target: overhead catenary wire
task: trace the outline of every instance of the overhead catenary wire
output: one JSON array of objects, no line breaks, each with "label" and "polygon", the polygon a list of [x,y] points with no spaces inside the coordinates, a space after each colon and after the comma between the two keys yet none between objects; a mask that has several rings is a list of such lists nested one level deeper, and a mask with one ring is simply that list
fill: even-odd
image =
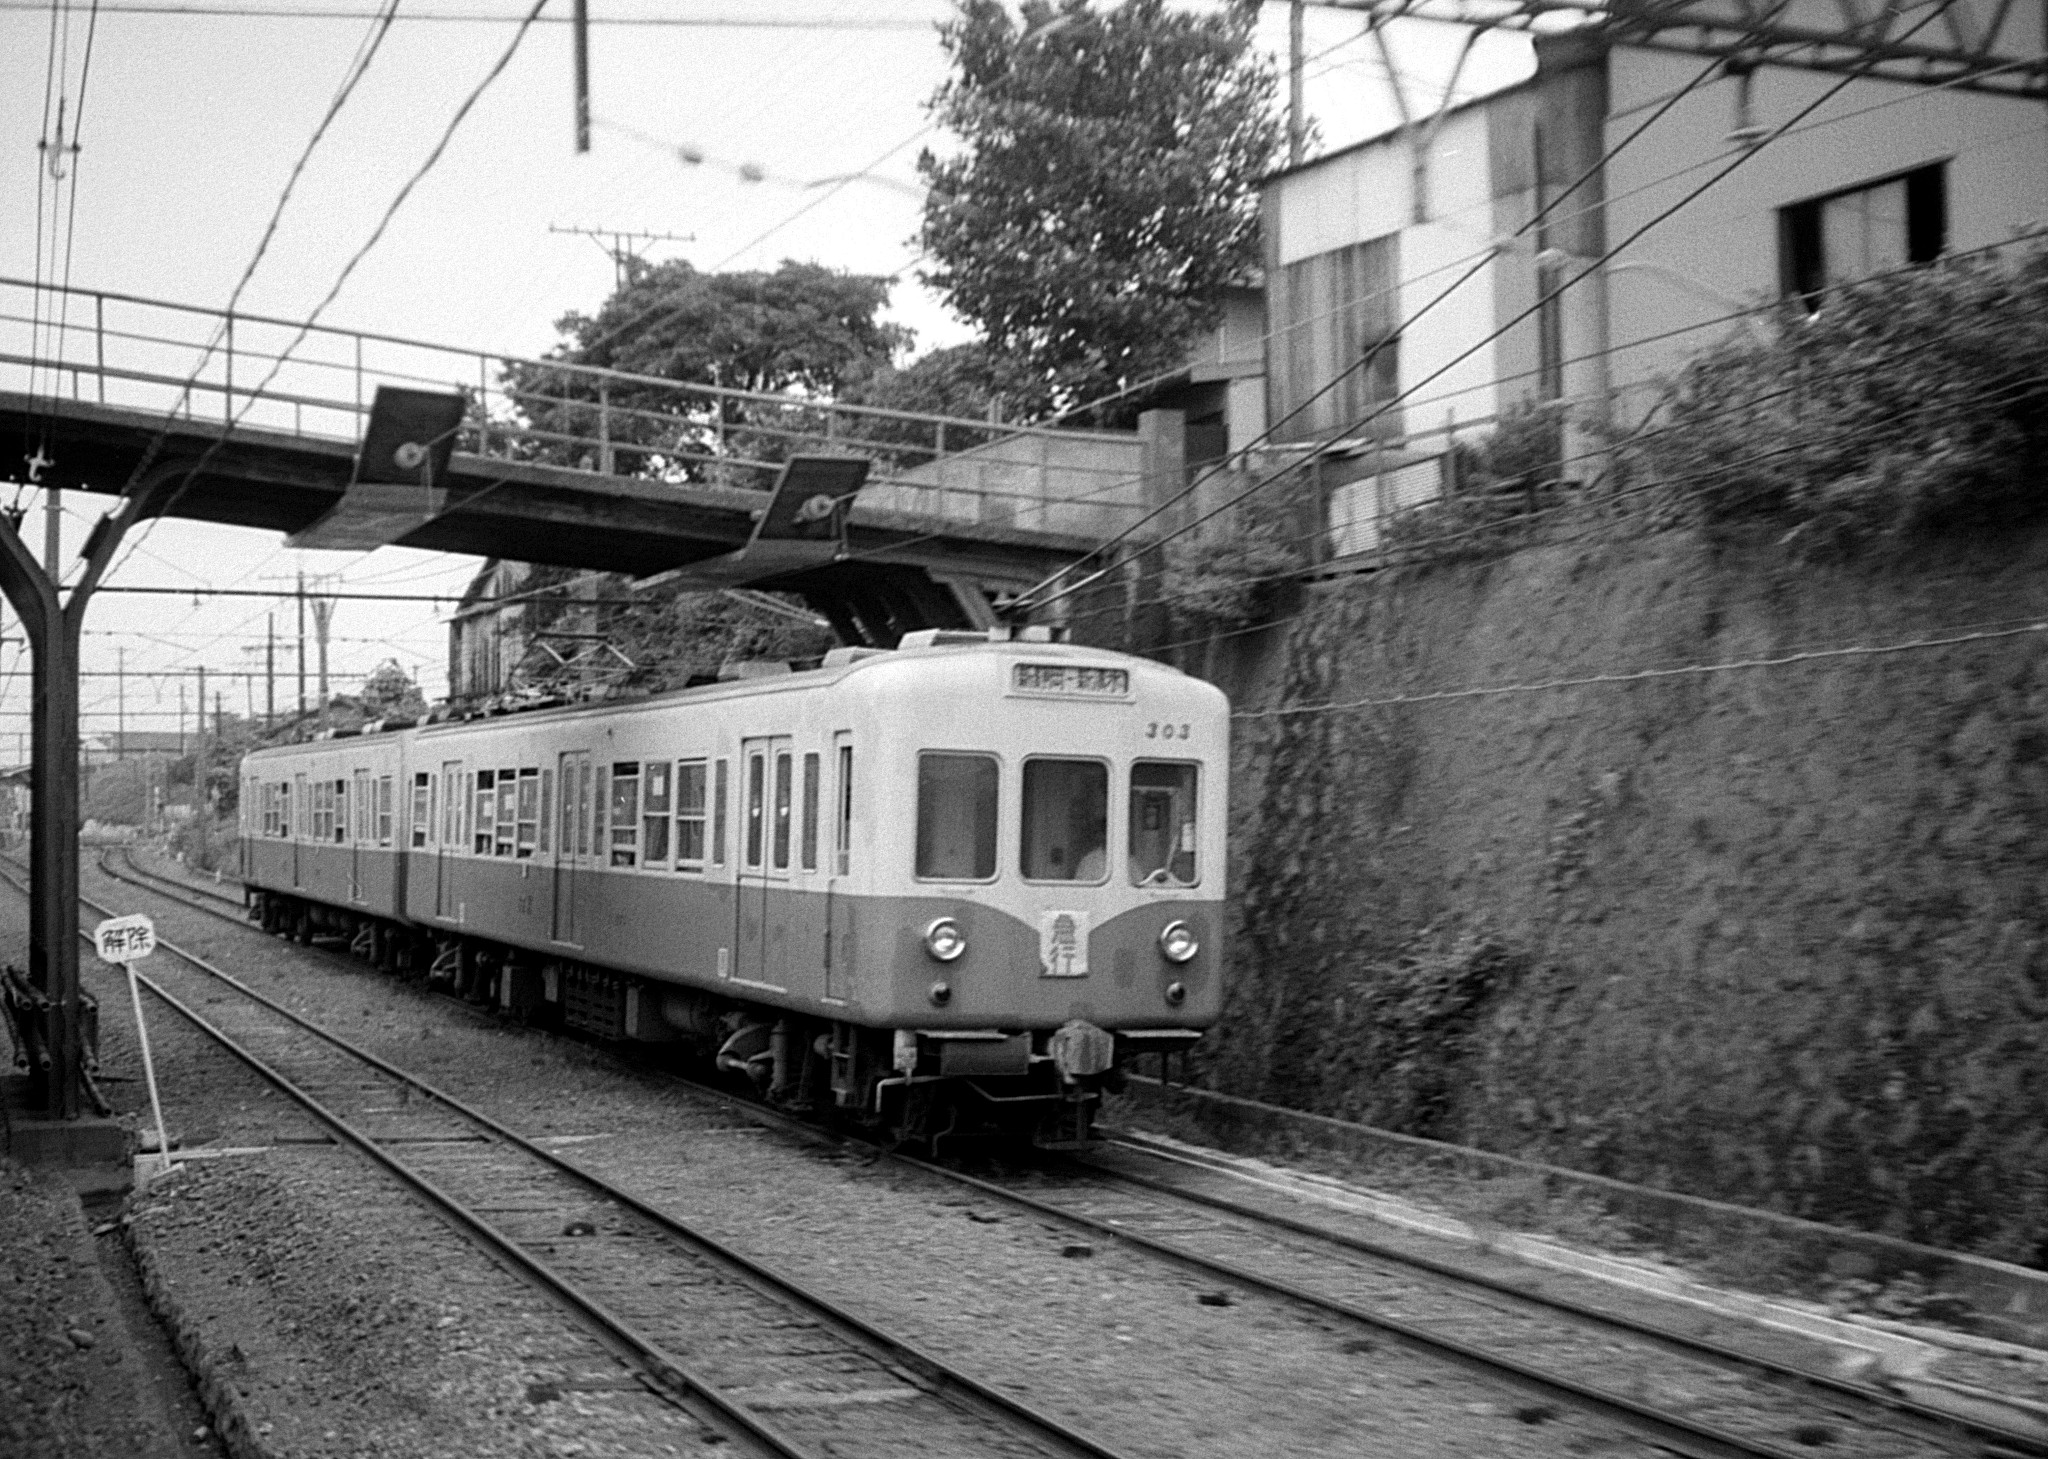
[{"label": "overhead catenary wire", "polygon": [[[344,265],[326,294],[300,324],[292,342],[279,351],[267,375],[259,382],[240,411],[187,472],[162,509],[145,526],[142,534],[115,567],[126,563],[143,540],[209,464],[290,357],[339,294],[352,274],[379,242],[410,195],[439,162],[472,109],[510,63],[548,0],[535,0],[522,23],[489,70],[462,99],[427,156],[399,188],[366,239]],[[131,473],[127,489],[132,492],[149,465],[145,460]]]},{"label": "overhead catenary wire", "polygon": [[1471,686],[1409,694],[1374,696],[1352,700],[1233,711],[1233,720],[1274,719],[1527,694],[1597,686],[1615,686],[1726,673],[1786,668],[1802,665],[1923,651],[2048,633],[2048,621],[2036,620],[2013,627],[1973,631],[1885,643],[1840,645],[1724,661],[1608,672],[1533,681]]}]

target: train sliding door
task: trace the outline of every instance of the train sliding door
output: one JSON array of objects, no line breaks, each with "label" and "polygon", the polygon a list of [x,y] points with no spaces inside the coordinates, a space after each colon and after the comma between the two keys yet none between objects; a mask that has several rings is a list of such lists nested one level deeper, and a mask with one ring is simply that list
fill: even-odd
[{"label": "train sliding door", "polygon": [[740,854],[737,880],[734,979],[782,988],[782,956],[786,944],[787,886],[791,866],[794,780],[793,754],[790,737],[761,737],[742,741]]},{"label": "train sliding door", "polygon": [[852,837],[853,746],[849,732],[841,731],[834,735],[829,802],[832,840],[826,864],[827,873],[825,963],[825,997],[844,1000],[851,997],[856,947],[852,923],[852,906],[845,894],[846,880],[851,872]]},{"label": "train sliding door", "polygon": [[554,849],[553,882],[552,941],[581,946],[577,914],[578,882],[593,863],[592,826],[593,782],[589,751],[562,753],[558,758],[559,811]]}]

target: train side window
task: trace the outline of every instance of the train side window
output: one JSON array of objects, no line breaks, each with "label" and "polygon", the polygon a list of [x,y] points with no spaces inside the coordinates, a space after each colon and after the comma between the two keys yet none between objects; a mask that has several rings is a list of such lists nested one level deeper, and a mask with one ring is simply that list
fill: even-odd
[{"label": "train side window", "polygon": [[1140,761],[1131,766],[1128,867],[1131,884],[1141,886],[1193,886],[1198,880],[1196,849],[1198,767],[1192,763]]},{"label": "train side window", "polygon": [[995,876],[999,771],[996,759],[986,754],[924,753],[919,760],[914,872],[919,879],[988,880]]},{"label": "train side window", "polygon": [[713,809],[713,828],[712,859],[714,864],[722,866],[726,863],[729,761],[720,758],[716,763],[715,778],[715,793]]},{"label": "train side window", "polygon": [[540,782],[538,768],[523,768],[518,771],[516,805],[517,814],[516,857],[523,859],[532,858],[539,834],[540,810]]},{"label": "train side window", "polygon": [[850,850],[852,831],[853,746],[843,743],[838,746],[838,810],[835,847],[836,851],[836,874],[843,876],[850,873]]},{"label": "train side window", "polygon": [[787,870],[790,865],[792,832],[792,784],[793,756],[786,751],[776,754],[775,777],[774,867],[778,870]]},{"label": "train side window", "polygon": [[756,753],[749,756],[747,762],[746,844],[744,864],[750,868],[759,868],[763,863],[764,839],[766,764],[766,754]]},{"label": "train side window", "polygon": [[473,849],[476,854],[490,855],[496,803],[495,773],[486,769],[475,772],[474,782],[475,786],[474,801],[475,811]]},{"label": "train side window", "polygon": [[706,852],[706,760],[697,759],[679,762],[676,772],[675,791],[675,862],[678,870],[702,870]]},{"label": "train side window", "polygon": [[669,859],[671,792],[671,765],[668,761],[646,762],[643,773],[642,832],[642,865],[666,865]]},{"label": "train side window", "polygon": [[498,856],[513,856],[516,842],[518,781],[516,769],[500,769],[496,774],[496,790],[494,854]]},{"label": "train side window", "polygon": [[1021,866],[1027,880],[1099,883],[1107,879],[1108,767],[1099,761],[1072,759],[1032,759],[1024,765],[1021,828]]},{"label": "train side window", "polygon": [[608,802],[610,768],[601,764],[593,767],[593,784],[591,804],[592,844],[593,854],[601,859],[605,856],[607,844],[607,830],[606,813]]},{"label": "train side window", "polygon": [[348,791],[348,783],[346,779],[338,779],[334,782],[336,811],[333,840],[337,843],[344,843],[348,838],[348,821],[350,810],[350,801]]},{"label": "train side window", "polygon": [[553,788],[554,770],[542,768],[539,775],[539,801],[537,850],[544,855],[550,851],[553,820]]},{"label": "train side window", "polygon": [[378,846],[389,846],[393,844],[394,834],[394,776],[385,775],[378,778],[376,790],[377,800],[376,828]]},{"label": "train side window", "polygon": [[309,833],[312,815],[307,778],[303,774],[295,778],[295,790],[291,804],[295,809],[296,820],[290,820],[286,823],[292,826],[298,839],[304,839]]},{"label": "train side window", "polygon": [[820,756],[816,753],[806,753],[803,758],[803,783],[801,839],[801,865],[804,870],[816,870],[818,865],[818,846],[820,787]]},{"label": "train side window", "polygon": [[412,795],[412,821],[410,845],[415,848],[427,846],[431,824],[431,775],[427,772],[415,772]]},{"label": "train side window", "polygon": [[638,809],[640,780],[638,762],[618,762],[612,768],[609,802],[610,818],[610,865],[630,867],[636,864],[638,849]]}]

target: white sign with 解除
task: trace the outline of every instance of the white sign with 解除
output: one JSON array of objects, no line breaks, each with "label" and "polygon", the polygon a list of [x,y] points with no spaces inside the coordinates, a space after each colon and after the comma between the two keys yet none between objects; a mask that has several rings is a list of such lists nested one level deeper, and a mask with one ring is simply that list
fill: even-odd
[{"label": "white sign with \u89e3\u9664", "polygon": [[145,914],[131,914],[102,921],[94,928],[94,939],[97,955],[103,961],[114,964],[125,964],[150,956],[156,945],[153,921]]}]

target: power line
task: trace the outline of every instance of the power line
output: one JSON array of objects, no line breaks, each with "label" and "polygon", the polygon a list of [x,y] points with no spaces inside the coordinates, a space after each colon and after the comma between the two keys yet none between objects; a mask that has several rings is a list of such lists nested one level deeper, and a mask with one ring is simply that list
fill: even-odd
[{"label": "power line", "polygon": [[[723,15],[711,16],[650,15],[646,16],[591,16],[590,25],[626,29],[644,28],[806,31],[931,32],[929,20],[859,19],[828,17]],[[323,7],[305,8],[266,5],[180,4],[164,0],[103,0],[101,8],[110,13],[201,17],[341,21],[378,19],[382,12],[363,8]],[[412,10],[400,18],[413,23],[502,25],[525,24],[571,25],[570,17],[548,16],[526,21],[515,11],[501,14]],[[0,0],[0,13],[42,10],[41,0]]]},{"label": "power line", "polygon": [[[268,374],[256,385],[243,408],[186,473],[182,481],[121,560],[124,565],[224,445],[263,392],[288,361],[291,354],[312,330],[363,260],[373,250],[413,191],[440,161],[467,115],[509,64],[548,0],[536,0],[493,66],[461,101],[431,151],[396,193],[368,237],[344,265],[327,294],[304,319],[291,342],[279,351]],[[128,489],[132,491],[146,467],[147,461],[139,464],[129,478]],[[168,417],[158,439],[168,432],[170,421]]]},{"label": "power line", "polygon": [[1728,672],[1772,669],[1833,660],[1872,657],[2048,633],[2048,621],[2036,621],[2012,628],[1971,632],[1883,644],[1857,644],[1799,651],[1773,656],[1516,683],[1467,687],[1419,694],[1382,696],[1365,699],[1232,712],[1232,719],[1256,720],[1542,692],[1582,687],[1627,684]]}]

